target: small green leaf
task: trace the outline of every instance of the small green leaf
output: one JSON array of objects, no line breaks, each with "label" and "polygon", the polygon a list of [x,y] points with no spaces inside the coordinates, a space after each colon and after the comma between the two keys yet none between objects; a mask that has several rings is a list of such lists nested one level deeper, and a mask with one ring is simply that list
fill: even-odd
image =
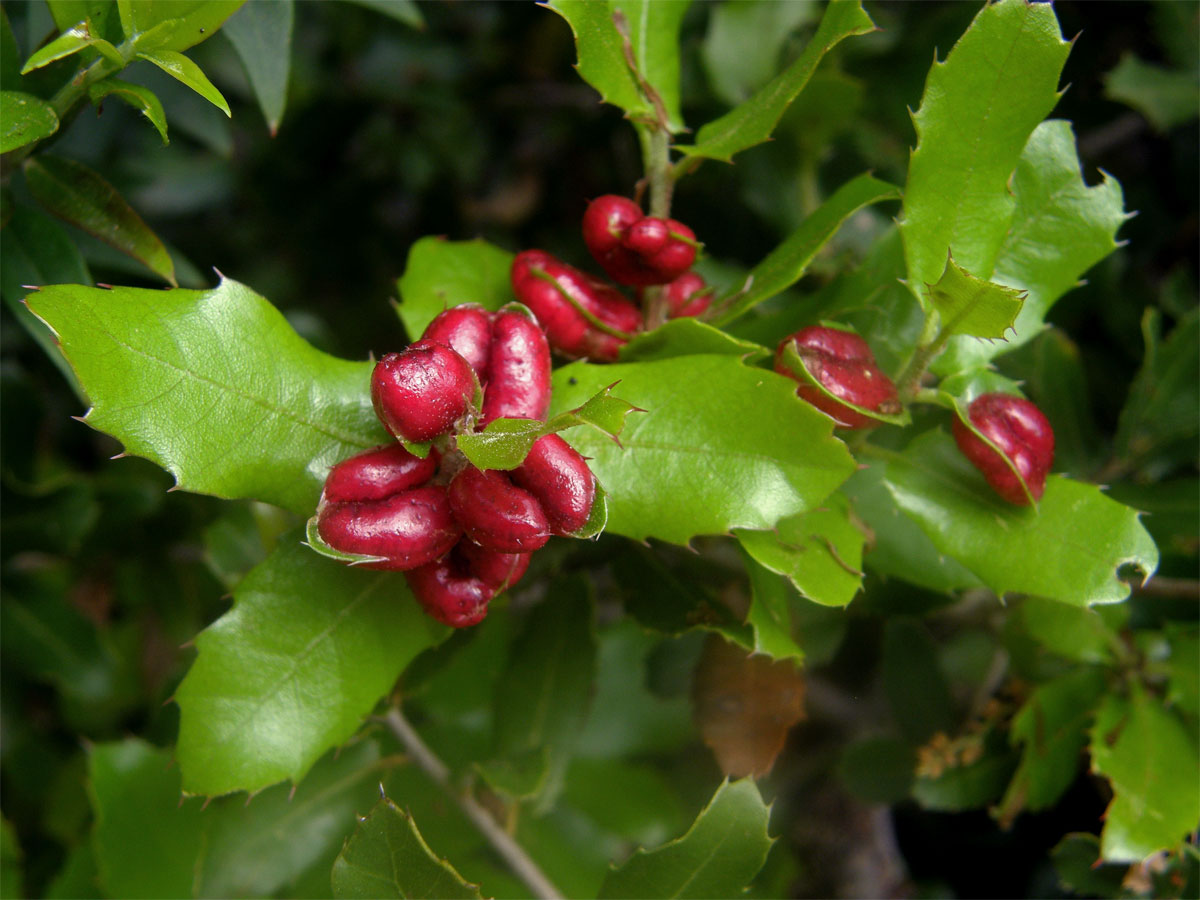
[{"label": "small green leaf", "polygon": [[78,52],[91,45],[94,41],[86,22],[81,22],[67,30],[32,55],[21,70],[23,75]]},{"label": "small green leaf", "polygon": [[918,143],[911,156],[900,227],[904,237],[909,288],[918,294],[922,285],[935,283],[944,268],[948,252],[967,270],[989,279],[1013,217],[1015,201],[1007,185],[1031,133],[1056,104],[1058,79],[1071,46],[1062,39],[1053,8],[1047,4],[1006,0],[984,6],[944,62],[935,61],[930,70],[920,109],[912,116]]},{"label": "small green leaf", "polygon": [[650,536],[682,545],[698,534],[724,534],[735,528],[771,530],[781,518],[814,508],[853,471],[854,464],[843,444],[831,436],[832,421],[795,396],[793,381],[763,370],[744,366],[735,357],[705,355],[638,363],[600,365],[578,362],[555,370],[552,410],[569,409],[618,379],[623,398],[648,412],[630,418],[619,445],[593,428],[569,431],[566,438],[586,457],[593,472],[608,491],[609,531],[640,539]]},{"label": "small green leaf", "polygon": [[384,798],[359,825],[355,834],[348,840],[333,866],[332,877],[333,897],[341,898],[480,898],[479,887],[467,883],[446,860],[438,858],[425,842],[412,816],[399,808],[390,799]]},{"label": "small green leaf", "polygon": [[949,733],[954,723],[953,705],[948,684],[938,662],[937,647],[927,629],[918,619],[896,616],[887,621],[884,633],[882,659],[883,680],[891,711],[903,735],[913,744],[921,744],[937,733]]},{"label": "small green leaf", "polygon": [[618,9],[627,24],[632,53],[640,75],[658,94],[664,105],[670,130],[674,133],[684,130],[679,108],[679,28],[689,5],[688,0],[599,0],[549,0],[548,7],[566,19],[574,34],[578,55],[577,69],[581,77],[600,93],[602,100],[622,108],[630,119],[657,119],[655,108],[640,86],[626,59],[622,37],[613,21]]},{"label": "small green leaf", "polygon": [[1037,508],[1013,506],[998,498],[949,437],[935,429],[917,438],[887,466],[886,483],[898,506],[917,522],[939,551],[963,564],[999,596],[1007,592],[1028,593],[1077,605],[1117,602],[1127,596],[1130,587],[1116,575],[1120,567],[1133,564],[1148,576],[1157,568],[1159,552],[1134,511],[1105,497],[1096,487],[1051,475],[1047,480],[1045,493]]},{"label": "small green leaf", "polygon": [[170,284],[175,285],[174,265],[163,243],[107,181],[83,164],[61,157],[41,154],[27,160],[24,165],[25,178],[30,191],[40,204],[56,216],[86,231],[142,263]]},{"label": "small green leaf", "polygon": [[930,304],[938,312],[941,334],[961,335],[992,340],[1006,340],[1006,333],[1013,325],[1021,309],[1024,298],[1024,292],[977,278],[956,263],[952,257],[948,257],[944,271],[936,284],[926,284]]},{"label": "small green leaf", "polygon": [[648,361],[690,355],[717,354],[737,356],[751,363],[769,355],[770,351],[759,344],[740,339],[692,317],[683,317],[671,320],[655,330],[637,335],[621,348],[619,356],[621,362]]},{"label": "small green leaf", "polygon": [[414,29],[421,30],[425,27],[424,19],[415,0],[348,0],[365,8],[370,9],[396,20]]},{"label": "small green leaf", "polygon": [[145,87],[111,77],[89,86],[89,96],[92,102],[98,105],[107,96],[114,95],[141,112],[156,129],[160,135],[164,145],[169,144],[167,133],[167,124],[162,104],[154,93]]},{"label": "small green leaf", "polygon": [[1173,849],[1195,830],[1200,819],[1200,783],[1195,776],[1200,763],[1194,732],[1134,682],[1129,698],[1108,694],[1101,705],[1091,732],[1090,748],[1093,770],[1111,781],[1114,797],[1105,814],[1101,842],[1102,857],[1107,861],[1140,863],[1161,850]]},{"label": "small green leaf", "polygon": [[714,323],[719,325],[731,321],[765,300],[782,292],[801,278],[814,257],[851,215],[863,207],[887,200],[900,199],[899,189],[864,173],[843,185],[804,221],[802,225],[753,269],[744,288],[717,301],[719,306],[727,306]]},{"label": "small green leaf", "polygon": [[1106,689],[1104,674],[1101,669],[1081,667],[1036,688],[1014,718],[1010,733],[1010,741],[1014,746],[1023,745],[1020,764],[1003,798],[994,813],[1006,829],[1022,810],[1037,811],[1053,806],[1075,779],[1079,771],[1088,731],[1095,709]]},{"label": "small green leaf", "polygon": [[815,35],[799,58],[749,99],[721,117],[700,127],[694,145],[677,146],[677,150],[685,155],[729,162],[734,154],[768,140],[787,108],[803,89],[820,61],[831,48],[847,37],[869,33],[875,30],[874,24],[857,0],[833,0],[828,6]]},{"label": "small green leaf", "polygon": [[512,300],[510,270],[514,255],[479,239],[461,242],[451,242],[439,237],[424,237],[410,247],[403,276],[396,282],[401,300],[398,309],[399,315],[411,340],[417,339],[437,315],[447,308],[468,303],[477,303],[490,310],[497,310]]},{"label": "small green leaf", "polygon": [[640,849],[622,865],[609,873],[599,892],[599,898],[657,897],[692,898],[734,897],[739,895],[762,866],[773,842],[767,831],[769,812],[753,780],[748,778],[733,782],[724,782],[684,836],[652,851]]},{"label": "small green leaf", "polygon": [[861,587],[864,532],[850,517],[848,501],[844,495],[835,492],[826,500],[821,508],[780,520],[774,532],[740,530],[735,533],[743,548],[763,566],[789,578],[802,595],[824,606],[847,606]]},{"label": "small green leaf", "polygon": [[228,498],[254,498],[279,505],[304,517],[312,514],[330,465],[389,439],[372,410],[369,393],[370,364],[335,359],[306,344],[272,305],[244,286],[227,279],[211,291],[157,291],[129,288],[102,289],[68,285],[45,288],[27,300],[32,311],[54,331],[91,401],[86,423],[121,440],[129,453],[150,459],[174,474],[180,488]]},{"label": "small green leaf", "polygon": [[225,113],[226,117],[231,117],[231,112],[227,102],[220,92],[211,82],[196,63],[178,51],[165,49],[159,49],[150,51],[142,50],[137,53],[138,58],[151,62],[165,72],[191,89]]},{"label": "small green leaf", "polygon": [[[746,614],[746,622],[753,635],[752,645],[746,648],[756,653],[766,655],[775,660],[792,659],[799,664],[803,662],[805,654],[795,641],[791,610],[791,591],[786,580],[764,566],[757,563],[743,545],[743,557],[749,578],[751,593],[750,604]],[[744,645],[746,641],[736,640],[737,644]]]},{"label": "small green leaf", "polygon": [[1105,96],[1109,99],[1132,107],[1144,116],[1158,132],[1165,132],[1196,117],[1198,112],[1197,99],[1199,85],[1194,71],[1168,69],[1145,62],[1127,51],[1122,57],[1118,65],[1105,76]]},{"label": "small green leaf", "polygon": [[117,11],[113,0],[46,0],[56,27],[62,32],[77,24],[89,20],[97,27],[92,30],[96,33],[103,33],[104,29],[100,26],[107,24],[108,17]]},{"label": "small green leaf", "polygon": [[135,39],[137,51],[182,51],[203,41],[218,31],[226,20],[244,4],[246,0],[117,0],[125,36]]},{"label": "small green leaf", "polygon": [[294,3],[290,0],[274,0],[274,2],[259,2],[247,3],[224,24],[224,33],[230,39],[242,62],[272,135],[276,134],[285,108],[289,73],[294,13]]},{"label": "small green leaf", "polygon": [[359,727],[363,718],[416,654],[440,641],[448,630],[423,614],[398,573],[368,571],[341,566],[308,552],[295,531],[282,538],[276,550],[247,576],[234,594],[234,608],[196,638],[198,657],[175,694],[181,713],[177,753],[187,793],[218,795],[240,790],[254,791],[288,778],[297,782],[324,752],[348,739]]},{"label": "small green leaf", "polygon": [[502,418],[494,420],[481,432],[465,433],[457,436],[456,445],[476,468],[509,470],[517,468],[524,460],[535,442],[544,436],[582,425],[590,426],[618,443],[629,412],[644,412],[631,404],[610,394],[617,383],[613,382],[578,407],[558,414],[543,422],[529,419],[510,419]]},{"label": "small green leaf", "polygon": [[6,153],[54,134],[59,129],[59,120],[52,106],[34,95],[16,91],[0,91],[0,153]]},{"label": "small green leaf", "polygon": [[1125,896],[1123,882],[1130,868],[1125,865],[1104,864],[1100,854],[1100,840],[1098,836],[1090,833],[1072,833],[1066,835],[1050,853],[1060,885],[1078,896],[1113,898]]}]

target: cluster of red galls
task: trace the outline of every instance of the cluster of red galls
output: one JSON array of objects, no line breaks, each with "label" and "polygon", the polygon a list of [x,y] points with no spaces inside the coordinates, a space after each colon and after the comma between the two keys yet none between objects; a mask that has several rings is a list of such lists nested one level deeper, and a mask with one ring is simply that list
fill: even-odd
[{"label": "cluster of red galls", "polygon": [[[870,348],[858,334],[824,326],[809,326],[784,339],[777,349],[774,370],[801,382],[796,393],[833,418],[841,428],[858,429],[874,427],[878,422],[846,404],[883,414],[893,414],[901,411],[896,386],[879,368]],[[956,417],[952,430],[958,447],[1004,500],[1020,506],[1041,499],[1053,459],[1054,435],[1050,423],[1036,405],[1021,397],[1000,393],[986,393],[974,398],[967,413],[974,428],[1000,450],[1000,454]],[[824,387],[825,392],[801,380],[784,362],[785,350],[790,344],[811,376]]]},{"label": "cluster of red galls", "polygon": [[[662,298],[668,318],[704,314],[711,302],[711,292],[700,275],[691,270],[699,245],[691,228],[676,220],[646,216],[636,202],[622,196],[606,195],[591,201],[582,219],[583,238],[591,254],[614,283],[635,288],[640,303],[643,288],[662,285]],[[643,310],[614,284],[577,269],[542,250],[528,250],[516,255],[510,274],[515,297],[535,313],[554,349],[566,357],[613,361],[629,336],[643,330]]]},{"label": "cluster of red galls", "polygon": [[473,304],[447,309],[430,324],[421,338],[402,352],[385,354],[374,368],[370,389],[377,416],[391,435],[409,443],[434,442],[422,459],[398,443],[376,448],[335,465],[327,478],[317,515],[317,530],[324,543],[339,551],[371,558],[366,567],[403,571],[416,598],[431,616],[453,627],[471,626],[483,620],[492,597],[516,583],[528,568],[530,554],[556,535],[571,535],[587,524],[595,496],[595,479],[583,458],[555,433],[538,438],[522,465],[509,472],[474,468],[455,447],[451,436],[482,427],[499,417],[544,420],[550,403],[550,349],[540,324],[519,307],[490,312]]}]

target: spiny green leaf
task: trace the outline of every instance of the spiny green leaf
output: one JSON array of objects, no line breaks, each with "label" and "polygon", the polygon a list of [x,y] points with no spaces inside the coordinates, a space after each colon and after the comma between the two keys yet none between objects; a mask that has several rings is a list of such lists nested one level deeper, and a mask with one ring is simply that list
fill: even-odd
[{"label": "spiny green leaf", "polygon": [[994,282],[1026,291],[1026,297],[1006,344],[986,343],[966,337],[954,338],[933,367],[938,373],[954,372],[976,366],[1032,340],[1042,330],[1048,309],[1064,294],[1075,287],[1086,271],[1118,247],[1115,235],[1126,218],[1121,185],[1103,171],[1101,183],[1090,187],[1083,181],[1070,122],[1048,119],[1032,132],[1009,183],[1014,209],[989,278]]},{"label": "spiny green leaf", "polygon": [[977,278],[956,263],[952,257],[948,257],[942,276],[937,282],[926,286],[930,304],[938,313],[942,333],[994,340],[1005,340],[1007,331],[1012,327],[1022,306],[1024,295],[1021,291]]},{"label": "spiny green leaf", "polygon": [[1200,765],[1195,734],[1134,681],[1129,697],[1108,694],[1101,705],[1091,732],[1090,747],[1093,769],[1110,780],[1115,795],[1105,814],[1101,842],[1102,857],[1107,861],[1139,863],[1158,851],[1176,848],[1200,823],[1200,782],[1194,777]]},{"label": "spiny green leaf", "polygon": [[1077,605],[1117,602],[1127,596],[1130,587],[1116,575],[1124,565],[1136,566],[1148,577],[1158,566],[1158,551],[1135,511],[1105,497],[1096,487],[1053,475],[1047,479],[1045,494],[1036,508],[1013,506],[998,498],[975,468],[963,457],[950,437],[934,429],[913,441],[904,453],[893,457],[887,468],[886,485],[900,508],[917,522],[939,551],[961,563],[1000,596],[1007,592],[1027,593]]},{"label": "spiny green leaf", "polygon": [[0,93],[0,153],[6,153],[54,134],[59,128],[58,116],[50,104],[31,94],[7,90]]},{"label": "spiny green leaf", "polygon": [[67,222],[81,228],[145,265],[170,284],[175,285],[174,265],[163,243],[110,184],[89,168],[73,160],[45,154],[24,161],[24,172],[27,185],[37,201],[50,212]]},{"label": "spiny green leaf", "polygon": [[89,97],[93,103],[98,105],[107,96],[114,95],[142,113],[159,133],[164,145],[169,144],[167,133],[167,124],[162,104],[154,93],[145,87],[118,79],[113,76],[89,86]]},{"label": "spiny green leaf", "polygon": [[1062,40],[1054,11],[1049,4],[1004,0],[984,7],[944,62],[933,62],[920,107],[913,117],[918,143],[911,156],[901,222],[911,289],[918,294],[923,284],[935,283],[943,269],[948,251],[967,270],[990,279],[1016,205],[1007,184],[1031,132],[1056,104],[1058,79],[1071,45]]},{"label": "spiny green leaf", "polygon": [[446,308],[474,302],[490,310],[497,310],[513,299],[509,273],[514,255],[482,240],[451,242],[439,237],[423,237],[411,246],[403,275],[397,283],[401,301],[398,312],[410,339],[415,340],[423,333],[431,321]]},{"label": "spiny green leaf", "polygon": [[769,813],[752,778],[723,783],[684,836],[652,851],[640,849],[622,865],[609,873],[600,890],[600,898],[657,897],[690,898],[731,897],[739,895],[762,866],[773,841],[767,832]]},{"label": "spiny green leaf", "polygon": [[686,0],[550,0],[548,7],[566,19],[574,34],[578,56],[577,69],[581,77],[600,93],[602,100],[622,108],[630,119],[657,119],[655,107],[644,92],[626,60],[622,37],[614,23],[614,16],[619,10],[627,24],[634,61],[642,78],[650,84],[662,100],[671,132],[681,132],[683,124],[679,109],[679,27],[690,3]]},{"label": "spiny green leaf", "polygon": [[521,465],[535,442],[543,436],[583,425],[588,425],[617,442],[630,412],[643,412],[626,401],[611,395],[612,389],[618,385],[614,382],[598,392],[577,408],[560,413],[543,422],[526,419],[495,419],[481,432],[459,434],[456,440],[457,446],[474,466],[481,469],[511,470]]},{"label": "spiny green leaf", "polygon": [[229,106],[222,94],[211,82],[196,63],[178,51],[163,49],[149,51],[139,51],[138,58],[151,62],[159,68],[194,91],[222,111],[228,118],[232,115]]},{"label": "spiny green leaf", "polygon": [[426,843],[412,816],[395,805],[390,799],[384,798],[360,824],[355,834],[348,840],[333,866],[332,877],[333,896],[340,898],[480,898],[479,887],[467,883],[446,860],[438,858]]},{"label": "spiny green leaf", "polygon": [[831,436],[832,421],[795,396],[793,381],[764,370],[746,367],[733,357],[704,355],[616,365],[573,363],[554,372],[553,410],[573,407],[616,379],[623,398],[648,412],[630,418],[619,446],[594,429],[576,429],[565,436],[589,460],[590,467],[609,492],[609,531],[640,539],[650,536],[682,545],[698,534],[727,534],[732,528],[771,529],[783,517],[814,508],[853,471],[854,463],[842,443]]},{"label": "spiny green leaf", "polygon": [[1195,71],[1171,70],[1145,62],[1127,51],[1115,68],[1106,74],[1104,93],[1111,100],[1126,104],[1141,113],[1158,132],[1166,132],[1175,126],[1196,118],[1198,110],[1197,97],[1199,88]]},{"label": "spiny green leaf", "polygon": [[259,498],[307,517],[315,506],[330,465],[388,440],[372,409],[369,394],[370,364],[337,360],[304,343],[274,306],[244,286],[226,278],[215,289],[158,291],[129,288],[105,290],[74,285],[49,286],[28,299],[30,309],[54,331],[92,403],[84,422],[121,440],[129,453],[150,459],[174,474],[179,488],[229,498]]},{"label": "spiny green leaf", "polygon": [[189,793],[216,795],[242,790],[253,792],[286,778],[297,782],[319,756],[351,736],[380,696],[384,695],[410,660],[445,637],[447,629],[425,616],[397,573],[367,571],[339,565],[307,551],[295,530],[282,538],[274,552],[250,573],[235,592],[233,609],[195,638],[199,655],[175,694],[181,713],[177,754],[183,774],[183,789]]},{"label": "spiny green leaf", "polygon": [[815,35],[799,58],[749,99],[721,117],[702,126],[693,145],[677,146],[678,151],[686,155],[729,162],[734,154],[768,140],[787,108],[803,89],[820,61],[831,48],[847,37],[870,33],[876,28],[858,0],[831,0]]},{"label": "spiny green leaf", "polygon": [[784,291],[802,277],[813,258],[851,215],[863,207],[887,200],[899,199],[899,189],[864,173],[844,184],[804,221],[802,225],[753,269],[745,286],[740,290],[724,297],[717,304],[725,309],[715,320],[718,325],[731,321],[763,301]]},{"label": "spiny green leaf", "polygon": [[821,508],[780,520],[774,532],[740,530],[735,533],[743,548],[758,562],[772,571],[787,576],[804,597],[827,606],[846,606],[861,588],[864,532],[850,517],[848,501],[844,495],[836,493],[826,499]]},{"label": "spiny green leaf", "polygon": [[276,134],[285,108],[290,64],[294,10],[293,0],[274,0],[266,3],[262,2],[247,3],[225,23],[224,32],[233,45],[245,68],[271,134]]}]

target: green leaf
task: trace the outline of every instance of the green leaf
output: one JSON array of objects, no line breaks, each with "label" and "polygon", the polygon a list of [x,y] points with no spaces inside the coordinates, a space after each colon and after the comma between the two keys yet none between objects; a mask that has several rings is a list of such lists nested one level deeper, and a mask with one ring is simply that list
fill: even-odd
[{"label": "green leaf", "polygon": [[663,772],[650,765],[622,760],[602,760],[576,759],[571,762],[565,783],[563,804],[595,821],[600,828],[625,840],[646,844],[660,843],[683,828],[685,823],[677,792]]},{"label": "green leaf", "polygon": [[1109,664],[1114,661],[1112,648],[1119,640],[1117,632],[1130,612],[1126,606],[1078,607],[1036,597],[1028,597],[1020,605],[1018,616],[1027,633],[1045,648],[1062,657],[1080,663]]},{"label": "green leaf", "polygon": [[1144,116],[1157,131],[1165,133],[1174,127],[1197,117],[1197,98],[1199,87],[1195,71],[1169,70],[1142,60],[1133,54],[1126,52],[1116,67],[1105,75],[1104,95],[1109,99],[1132,107]]},{"label": "green leaf", "polygon": [[899,189],[864,173],[844,184],[804,221],[802,225],[753,269],[745,287],[723,298],[718,302],[729,306],[717,319],[717,325],[731,321],[763,301],[780,293],[800,279],[815,256],[851,215],[863,207],[887,200],[894,200],[900,197]]},{"label": "green leaf", "polygon": [[[749,578],[751,593],[750,604],[746,614],[746,623],[753,633],[753,642],[747,649],[770,657],[775,660],[794,659],[798,664],[803,662],[805,654],[795,641],[791,610],[791,592],[786,581],[774,572],[756,562],[743,543],[743,556]],[[745,645],[745,640],[737,640],[738,644]]]},{"label": "green leaf", "polygon": [[572,407],[617,379],[624,399],[648,411],[631,419],[623,434],[621,447],[592,429],[576,429],[567,436],[608,491],[608,530],[640,540],[650,536],[684,545],[696,534],[727,534],[732,528],[771,529],[784,517],[817,507],[853,470],[855,464],[842,444],[831,436],[832,421],[795,395],[793,381],[761,369],[749,368],[730,356],[692,356],[642,363],[600,365],[578,362],[555,371],[552,411]]},{"label": "green leaf", "polygon": [[521,465],[535,442],[544,436],[582,425],[590,426],[619,444],[619,436],[624,428],[626,418],[630,412],[641,412],[637,407],[611,394],[615,382],[604,388],[577,408],[560,413],[543,422],[527,419],[510,419],[502,418],[494,420],[481,432],[465,433],[457,436],[456,445],[473,465],[481,469],[511,470]]},{"label": "green leaf", "polygon": [[298,780],[322,753],[346,740],[411,659],[443,638],[447,630],[423,614],[397,573],[364,571],[334,564],[305,550],[294,531],[239,585],[233,609],[197,637],[198,658],[175,694],[182,713],[177,752],[187,792],[214,795],[240,790],[254,791],[284,779]]},{"label": "green leaf", "polygon": [[1200,685],[1196,676],[1200,669],[1200,632],[1195,625],[1171,623],[1164,629],[1170,648],[1167,700],[1182,711],[1193,716],[1200,714]]},{"label": "green leaf", "polygon": [[40,154],[24,163],[24,175],[30,191],[39,203],[56,216],[84,230],[142,263],[168,283],[175,284],[174,264],[161,241],[107,181],[83,164],[62,157]]},{"label": "green leaf", "polygon": [[742,340],[690,316],[671,320],[655,330],[637,335],[621,348],[619,357],[622,362],[633,362],[672,358],[678,356],[714,354],[738,356],[749,362],[754,362],[770,354],[767,348],[751,341]]},{"label": "green leaf", "polygon": [[891,710],[901,732],[913,744],[923,743],[937,733],[950,733],[954,720],[953,706],[948,684],[938,662],[937,647],[928,631],[919,620],[906,617],[894,617],[886,622],[883,641],[882,662],[883,681]]},{"label": "green leaf", "polygon": [[412,816],[399,808],[390,799],[384,798],[360,824],[355,834],[348,840],[333,866],[332,879],[333,897],[342,898],[480,898],[479,887],[467,883],[446,860],[438,858],[425,842]]},{"label": "green leaf", "polygon": [[6,90],[0,92],[0,145],[0,153],[6,153],[54,134],[59,128],[58,116],[50,104],[31,94]]},{"label": "green leaf", "polygon": [[[71,27],[86,20],[91,20],[93,24],[99,25],[106,22],[110,14],[116,11],[116,4],[111,0],[47,0],[47,5],[50,11],[56,27],[61,31],[65,31]],[[97,27],[98,32],[103,30]]]},{"label": "green leaf", "polygon": [[182,51],[203,41],[218,31],[224,22],[244,4],[245,0],[117,0],[125,35],[134,38],[137,51]]},{"label": "green leaf", "polygon": [[876,804],[896,804],[905,799],[912,787],[917,760],[912,745],[897,738],[880,737],[864,739],[849,745],[843,752],[838,764],[838,775],[852,794],[869,803]]},{"label": "green leaf", "polygon": [[1114,898],[1124,896],[1123,883],[1129,866],[1115,865],[1104,865],[1100,855],[1100,840],[1098,836],[1088,833],[1072,833],[1066,835],[1050,853],[1061,886],[1079,896]]},{"label": "green leaf", "polygon": [[1097,488],[1058,476],[1048,477],[1045,493],[1037,507],[1016,507],[998,498],[973,466],[959,453],[952,439],[935,429],[913,440],[904,453],[894,457],[887,468],[886,483],[898,506],[917,522],[939,551],[957,560],[1000,596],[1007,592],[1028,593],[1076,605],[1117,602],[1127,595],[1130,587],[1116,576],[1121,566],[1135,565],[1147,576],[1156,570],[1159,552],[1134,511],[1105,497]]},{"label": "green leaf", "polygon": [[1023,304],[1024,296],[1021,291],[977,278],[955,263],[953,257],[948,257],[945,268],[938,283],[926,285],[930,304],[938,313],[941,333],[993,340],[1007,340],[1006,333],[1013,325]]},{"label": "green leaf", "polygon": [[920,109],[912,116],[918,143],[911,156],[900,226],[904,239],[910,290],[936,281],[943,270],[948,252],[968,271],[989,279],[1011,223],[1016,202],[1007,185],[1031,133],[1056,104],[1058,79],[1071,45],[1063,40],[1051,5],[1004,0],[984,7],[944,62],[935,61],[930,70]]},{"label": "green leaf", "polygon": [[688,898],[735,897],[742,891],[762,866],[773,842],[767,832],[769,809],[763,802],[754,781],[748,778],[733,782],[724,782],[684,836],[652,851],[640,849],[621,866],[609,873],[600,890],[599,898],[660,897]]},{"label": "green leaf", "polygon": [[420,30],[425,28],[424,19],[415,0],[348,0],[365,8],[373,10],[398,21],[412,28]]},{"label": "green leaf", "polygon": [[493,311],[512,301],[510,271],[514,255],[482,240],[451,242],[439,237],[424,237],[413,244],[409,252],[403,276],[396,282],[402,301],[398,308],[399,315],[411,340],[417,339],[437,315],[447,308],[467,303],[477,303]]},{"label": "green leaf", "polygon": [[95,42],[85,21],[80,23],[68,29],[32,55],[21,69],[23,75],[81,51]]},{"label": "green leaf", "polygon": [[169,144],[167,133],[167,124],[163,107],[157,96],[147,88],[112,77],[110,77],[89,86],[89,96],[92,102],[98,106],[106,96],[114,95],[142,113],[159,133],[164,145]]},{"label": "green leaf", "polygon": [[1106,812],[1101,839],[1102,857],[1107,861],[1139,863],[1160,850],[1173,849],[1200,823],[1200,782],[1194,777],[1200,763],[1194,732],[1134,682],[1129,698],[1111,694],[1103,700],[1092,728],[1090,746],[1093,771],[1109,779],[1115,795]]},{"label": "green leaf", "polygon": [[743,102],[777,72],[781,52],[795,30],[816,19],[817,7],[816,3],[782,3],[771,0],[745,0],[735,3],[724,3],[713,7],[700,55],[715,96],[731,106]]},{"label": "green leaf", "polygon": [[[0,11],[0,89],[6,90],[16,86],[23,79],[20,72],[21,66],[21,53],[14,33],[6,11]],[[65,26],[59,26],[61,30]]]},{"label": "green leaf", "polygon": [[163,71],[194,91],[222,111],[228,117],[232,117],[228,104],[220,92],[209,80],[197,64],[181,53],[174,50],[159,49],[151,51],[138,51],[138,58],[151,62]]},{"label": "green leaf", "polygon": [[539,751],[549,774],[549,783],[543,786],[542,805],[553,801],[586,719],[596,668],[596,640],[592,623],[592,604],[588,584],[581,576],[573,576],[556,580],[543,603],[527,617],[523,628],[513,639],[507,664],[498,681],[494,706],[496,745],[499,756],[515,759]]},{"label": "green leaf", "polygon": [[1114,235],[1128,216],[1124,211],[1121,184],[1103,172],[1101,183],[1090,187],[1083,181],[1070,122],[1048,119],[1034,130],[1018,161],[1008,187],[1014,206],[989,279],[1026,291],[1026,298],[1007,344],[988,344],[968,338],[955,338],[933,368],[941,373],[977,366],[1038,336],[1049,308],[1064,294],[1078,284],[1083,273],[1118,247]]},{"label": "green leaf", "polygon": [[644,93],[625,56],[622,37],[614,23],[614,14],[620,11],[628,27],[632,53],[640,75],[658,94],[665,108],[670,130],[674,134],[684,129],[679,109],[679,28],[689,5],[688,0],[661,2],[657,0],[549,0],[548,7],[566,19],[575,37],[578,56],[576,68],[582,78],[600,93],[602,100],[622,108],[629,119],[657,119],[654,105]]},{"label": "green leaf", "polygon": [[772,571],[787,576],[804,597],[827,606],[846,606],[861,588],[864,531],[851,520],[847,498],[839,492],[826,499],[821,508],[780,520],[774,532],[740,530],[735,533],[743,548],[758,562]]},{"label": "green leaf", "polygon": [[[339,845],[353,823],[356,808],[363,808],[377,794],[383,760],[375,743],[362,741],[336,757],[323,758],[294,793],[283,785],[257,795],[248,803],[238,798],[206,804],[181,798],[179,773],[168,752],[133,739],[118,743],[95,745],[89,755],[90,787],[96,820],[93,841],[103,884],[111,897],[194,897],[271,896],[291,882],[308,865],[324,861],[327,872]],[[152,859],[129,853],[130,846],[144,847]]]},{"label": "green leaf", "polygon": [[1104,673],[1101,669],[1081,667],[1036,688],[1014,718],[1010,732],[1010,741],[1014,746],[1023,745],[1020,764],[994,814],[1007,829],[1022,810],[1037,811],[1053,806],[1076,778],[1088,740],[1087,732],[1096,708],[1106,689]]},{"label": "green leaf", "polygon": [[[829,3],[815,35],[799,58],[745,102],[719,118],[702,126],[693,145],[676,147],[678,151],[686,155],[729,162],[734,154],[768,140],[787,108],[803,89],[820,61],[831,48],[847,37],[869,33],[876,28],[858,0],[834,0]],[[762,52],[756,47],[751,56]]]},{"label": "green leaf", "polygon": [[31,310],[54,331],[92,403],[84,422],[124,442],[127,452],[150,459],[175,475],[179,488],[223,497],[261,499],[307,517],[315,506],[330,465],[388,440],[371,407],[368,388],[371,365],[337,360],[304,343],[274,306],[244,286],[225,278],[215,289],[158,291],[129,288],[106,290],[68,285],[45,288],[28,299]]},{"label": "green leaf", "polygon": [[276,134],[285,108],[289,73],[294,13],[293,0],[273,0],[273,2],[258,2],[248,3],[224,25],[224,32],[232,43],[246,71],[272,136]]}]

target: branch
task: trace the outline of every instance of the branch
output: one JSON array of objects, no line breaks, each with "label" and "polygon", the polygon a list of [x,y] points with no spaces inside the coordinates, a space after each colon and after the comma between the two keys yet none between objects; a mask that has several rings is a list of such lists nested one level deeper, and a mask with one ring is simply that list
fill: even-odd
[{"label": "branch", "polygon": [[450,771],[425,743],[397,707],[392,707],[384,717],[384,721],[418,766],[454,800],[462,811],[487,840],[508,866],[539,900],[562,900],[563,895],[541,870],[537,864],[525,851],[470,794],[457,791],[452,783]]}]

